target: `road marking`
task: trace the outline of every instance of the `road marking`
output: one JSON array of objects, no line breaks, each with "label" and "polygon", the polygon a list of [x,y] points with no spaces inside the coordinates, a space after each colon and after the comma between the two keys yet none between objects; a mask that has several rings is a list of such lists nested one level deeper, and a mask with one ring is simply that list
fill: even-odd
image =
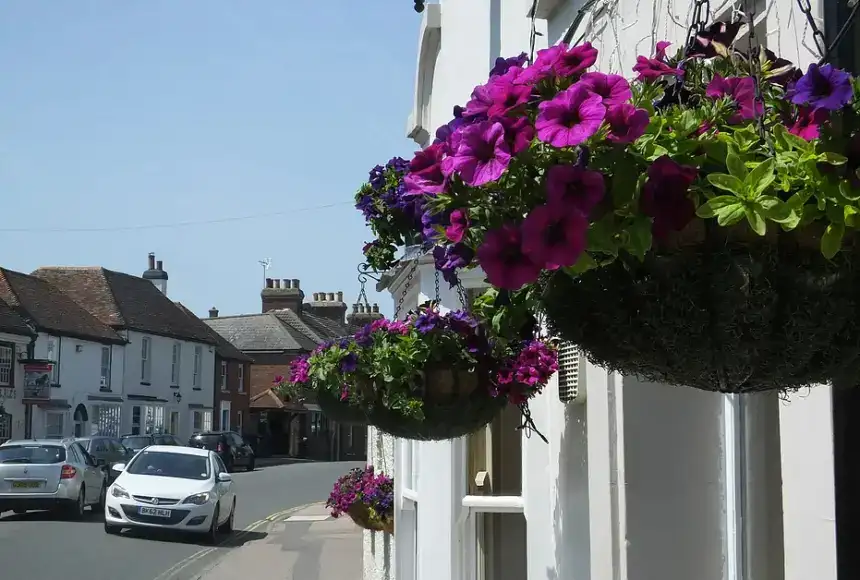
[{"label": "road marking", "polygon": [[189,556],[173,565],[172,567],[155,577],[153,580],[170,580],[176,577],[177,574],[195,562],[205,557],[214,552],[218,549],[224,547],[228,542],[232,542],[255,530],[265,524],[270,523],[286,515],[306,508],[319,502],[310,503],[280,511],[270,515],[263,519],[255,522],[243,529],[224,539],[215,546],[208,548],[202,549]]},{"label": "road marking", "polygon": [[282,521],[289,522],[314,522],[325,521],[330,519],[330,515],[326,514],[327,515],[298,515],[289,517]]}]

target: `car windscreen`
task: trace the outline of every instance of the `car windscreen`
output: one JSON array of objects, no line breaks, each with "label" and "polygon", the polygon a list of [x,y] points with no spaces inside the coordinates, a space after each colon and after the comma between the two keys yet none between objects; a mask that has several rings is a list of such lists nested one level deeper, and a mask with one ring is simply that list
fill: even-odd
[{"label": "car windscreen", "polygon": [[66,451],[64,447],[55,445],[43,445],[36,444],[32,445],[13,445],[0,447],[0,464],[12,464],[16,463],[25,464],[50,464],[61,463],[66,460]]},{"label": "car windscreen", "polygon": [[217,448],[218,443],[223,441],[223,435],[219,434],[199,434],[192,437],[190,441],[189,446],[213,450]]},{"label": "car windscreen", "polygon": [[126,468],[126,473],[137,475],[181,478],[185,479],[206,480],[210,477],[208,457],[183,453],[173,453],[158,451],[141,451]]},{"label": "car windscreen", "polygon": [[130,436],[122,439],[121,443],[126,447],[135,451],[142,449],[152,444],[151,438],[147,436]]}]

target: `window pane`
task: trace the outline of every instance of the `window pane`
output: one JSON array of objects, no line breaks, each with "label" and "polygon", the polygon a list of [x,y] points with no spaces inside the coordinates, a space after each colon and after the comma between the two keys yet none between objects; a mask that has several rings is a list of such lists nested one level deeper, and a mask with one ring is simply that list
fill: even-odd
[{"label": "window pane", "polygon": [[12,368],[14,359],[13,348],[7,345],[0,345],[0,385],[10,385],[12,380]]},{"label": "window pane", "polygon": [[475,515],[477,530],[476,562],[477,568],[475,577],[479,580],[521,580],[527,577],[527,554],[526,519],[523,513],[480,513]]},{"label": "window pane", "polygon": [[522,495],[522,431],[516,428],[521,424],[521,417],[518,407],[508,405],[486,428],[468,436],[466,482],[468,493],[474,495],[517,496]]}]

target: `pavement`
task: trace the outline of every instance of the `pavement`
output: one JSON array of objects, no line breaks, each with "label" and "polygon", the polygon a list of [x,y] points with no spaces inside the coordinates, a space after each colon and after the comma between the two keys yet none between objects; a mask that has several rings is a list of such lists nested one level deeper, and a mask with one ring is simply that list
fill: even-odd
[{"label": "pavement", "polygon": [[[207,547],[194,537],[162,532],[125,531],[120,537],[104,534],[101,513],[90,514],[82,521],[70,521],[50,512],[30,512],[21,516],[6,512],[0,514],[0,558],[4,577],[25,579],[62,578],[75,580],[199,580],[202,574],[216,571],[219,561],[230,562],[234,556],[241,557],[245,549],[270,544],[278,538],[291,554],[297,547],[314,554],[319,542],[304,538],[315,521],[290,528],[296,534],[284,536],[278,524],[285,526],[292,510],[325,501],[335,480],[349,470],[362,464],[353,462],[293,462],[286,464],[261,467],[250,473],[238,472],[234,474],[238,497],[235,526],[239,530],[214,547]],[[308,557],[296,557],[294,564],[304,571]],[[316,576],[297,575],[298,580],[316,580]],[[349,580],[360,578],[360,559],[358,567]],[[339,526],[352,526],[351,521],[336,521]],[[320,580],[331,580],[323,575]]]},{"label": "pavement", "polygon": [[255,580],[360,580],[362,573],[362,532],[348,517],[333,519],[322,501],[286,514],[269,523],[265,528],[265,537],[245,544],[212,565],[199,576],[199,580],[233,580],[251,574]]}]

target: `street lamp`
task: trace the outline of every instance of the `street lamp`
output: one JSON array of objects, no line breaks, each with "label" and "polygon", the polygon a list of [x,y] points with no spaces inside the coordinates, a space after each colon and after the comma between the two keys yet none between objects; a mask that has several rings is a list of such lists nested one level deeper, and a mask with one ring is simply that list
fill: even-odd
[{"label": "street lamp", "polygon": [[417,13],[421,13],[423,12],[425,7],[425,3],[424,0],[414,0],[414,9]]},{"label": "street lamp", "polygon": [[182,397],[181,393],[177,392],[176,391],[173,395],[175,400],[177,403],[181,403]]}]

